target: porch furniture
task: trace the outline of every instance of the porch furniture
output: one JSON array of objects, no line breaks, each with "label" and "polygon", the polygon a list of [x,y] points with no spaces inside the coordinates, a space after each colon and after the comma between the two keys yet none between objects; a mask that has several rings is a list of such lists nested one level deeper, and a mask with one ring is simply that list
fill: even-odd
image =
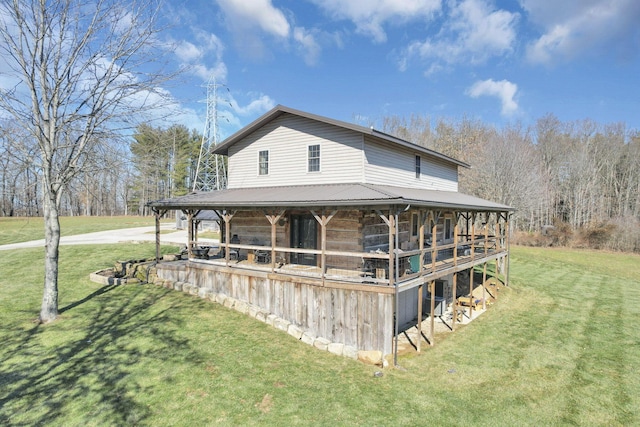
[{"label": "porch furniture", "polygon": [[209,259],[208,255],[210,247],[206,246],[202,246],[202,247],[193,248],[192,251],[193,255],[198,259]]},{"label": "porch furniture", "polygon": [[469,307],[470,306],[476,309],[478,305],[482,305],[483,302],[489,294],[489,293],[483,285],[479,285],[473,290],[471,294],[463,297],[458,297],[458,304]]},{"label": "porch furniture", "polygon": [[265,264],[271,262],[271,254],[269,251],[263,250],[255,250],[254,252],[255,262],[257,263],[261,263]]}]

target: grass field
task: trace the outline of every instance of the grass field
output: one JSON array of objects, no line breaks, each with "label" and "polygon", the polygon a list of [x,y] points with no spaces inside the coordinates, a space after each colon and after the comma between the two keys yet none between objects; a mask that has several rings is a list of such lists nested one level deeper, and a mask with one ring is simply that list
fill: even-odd
[{"label": "grass field", "polygon": [[45,326],[35,324],[41,296],[42,249],[27,249],[1,254],[0,271],[0,426],[40,425],[81,426],[130,425],[478,425],[491,426],[540,425],[640,425],[640,312],[640,256],[564,250],[514,248],[511,263],[512,286],[502,293],[498,303],[471,324],[441,338],[435,347],[399,358],[402,369],[385,368],[383,378],[373,377],[378,368],[316,350],[265,324],[218,305],[151,285],[104,287],[87,281],[88,272],[111,265],[114,260],[153,255],[154,246],[143,244],[61,248],[60,320]]}]

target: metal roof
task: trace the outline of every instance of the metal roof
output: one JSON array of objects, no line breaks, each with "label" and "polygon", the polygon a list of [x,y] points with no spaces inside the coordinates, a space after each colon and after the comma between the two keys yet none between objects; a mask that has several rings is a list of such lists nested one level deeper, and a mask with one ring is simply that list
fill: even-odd
[{"label": "metal roof", "polygon": [[228,149],[233,145],[273,120],[286,113],[298,116],[354,131],[364,135],[368,135],[382,141],[411,149],[416,151],[466,168],[470,168],[469,164],[410,142],[373,129],[354,124],[333,119],[305,112],[280,105],[277,106],[237,132],[226,139],[215,148],[214,153],[219,154],[228,155]]},{"label": "metal roof", "polygon": [[357,183],[350,184],[332,184],[289,186],[246,188],[230,189],[208,192],[196,192],[180,197],[161,200],[149,203],[150,206],[165,209],[225,209],[234,208],[239,209],[274,208],[335,207],[379,207],[395,205],[409,205],[417,207],[443,208],[457,210],[461,209],[483,211],[513,211],[511,207],[457,192],[442,191]]}]

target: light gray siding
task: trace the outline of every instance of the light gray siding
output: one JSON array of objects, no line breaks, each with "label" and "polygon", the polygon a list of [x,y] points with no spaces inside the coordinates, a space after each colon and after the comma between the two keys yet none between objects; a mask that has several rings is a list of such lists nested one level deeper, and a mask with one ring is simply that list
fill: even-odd
[{"label": "light gray siding", "polygon": [[[288,114],[284,114],[229,148],[228,181],[228,188],[239,188],[315,184],[354,183],[363,181],[363,136],[356,132],[305,118]],[[307,172],[307,157],[308,145],[320,144],[320,172]],[[262,150],[269,150],[269,175],[258,175],[258,152]]]},{"label": "light gray siding", "polygon": [[[365,182],[373,184],[389,185],[446,191],[458,191],[458,181],[457,166],[453,164],[447,164],[443,161],[427,156],[426,154],[396,146],[392,148],[387,144],[376,141],[369,137],[365,137],[364,151],[365,157]],[[416,179],[415,161],[416,154],[421,156],[421,177]]]}]

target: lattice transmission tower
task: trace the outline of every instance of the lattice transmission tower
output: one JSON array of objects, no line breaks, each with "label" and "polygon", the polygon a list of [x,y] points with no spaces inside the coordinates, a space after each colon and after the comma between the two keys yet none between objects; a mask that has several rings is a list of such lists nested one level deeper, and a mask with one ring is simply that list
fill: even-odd
[{"label": "lattice transmission tower", "polygon": [[222,85],[217,83],[213,76],[206,85],[207,90],[206,109],[207,110],[204,130],[196,171],[193,191],[212,191],[225,189],[227,185],[226,165],[224,156],[212,153],[219,141],[218,116],[218,87]]}]

